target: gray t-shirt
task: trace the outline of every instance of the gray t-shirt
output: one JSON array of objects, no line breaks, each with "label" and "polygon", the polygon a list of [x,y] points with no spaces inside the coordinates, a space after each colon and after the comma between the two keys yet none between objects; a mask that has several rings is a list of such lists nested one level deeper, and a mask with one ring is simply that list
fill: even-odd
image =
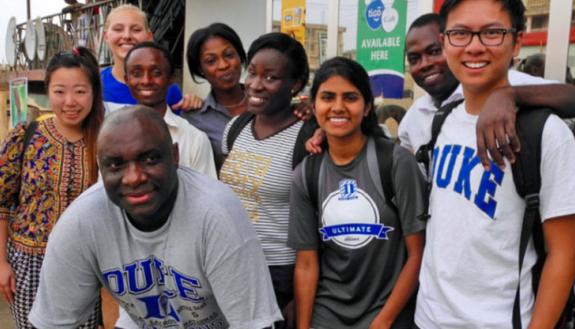
[{"label": "gray t-shirt", "polygon": [[266,327],[281,318],[262,251],[255,233],[240,202],[224,184],[186,168],[179,168],[178,173],[179,183],[177,199],[168,221],[156,231],[144,232],[137,229],[128,221],[124,212],[109,200],[101,183],[85,191],[64,213],[51,235],[41,274],[40,288],[29,319],[38,328],[74,328],[85,320],[98,297],[98,290],[103,284],[141,328],[244,328],[249,329]]},{"label": "gray t-shirt", "polygon": [[[288,245],[297,250],[318,250],[320,254],[320,274],[316,295],[312,323],[313,328],[337,329],[342,328],[367,328],[383,306],[391,292],[407,256],[403,236],[423,231],[426,224],[417,217],[423,213],[425,183],[413,156],[403,148],[394,147],[392,170],[392,183],[395,193],[394,204],[398,207],[399,217],[385,204],[378,166],[374,141],[370,138],[361,153],[351,163],[341,166],[335,165],[329,156],[324,155],[318,179],[318,216],[309,198],[304,171],[305,161],[295,170],[291,196],[290,221]],[[395,327],[401,323],[409,323],[413,318],[413,309],[406,308],[396,321]]]}]

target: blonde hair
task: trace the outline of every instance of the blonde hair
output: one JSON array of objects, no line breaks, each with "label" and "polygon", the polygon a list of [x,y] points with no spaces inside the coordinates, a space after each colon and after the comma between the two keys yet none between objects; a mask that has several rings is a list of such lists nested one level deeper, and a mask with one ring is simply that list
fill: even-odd
[{"label": "blonde hair", "polygon": [[106,18],[104,26],[104,31],[108,30],[110,23],[110,17],[113,15],[122,11],[126,11],[127,10],[135,12],[137,14],[141,17],[144,24],[144,29],[145,27],[146,31],[150,31],[149,23],[148,21],[147,14],[139,8],[138,7],[131,4],[122,4],[112,9]]}]

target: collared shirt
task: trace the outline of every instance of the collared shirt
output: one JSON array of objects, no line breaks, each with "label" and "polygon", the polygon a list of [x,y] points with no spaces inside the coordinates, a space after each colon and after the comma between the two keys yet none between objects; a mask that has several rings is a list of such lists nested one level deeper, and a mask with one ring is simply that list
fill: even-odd
[{"label": "collared shirt", "polygon": [[190,124],[185,120],[173,113],[169,107],[164,116],[164,120],[168,126],[173,142],[178,144],[180,165],[184,165],[211,177],[217,178],[213,155],[209,140],[206,134]]},{"label": "collared shirt", "polygon": [[[400,139],[401,145],[414,153],[418,150],[421,145],[428,143],[431,138],[431,126],[435,112],[439,109],[435,105],[431,96],[426,94],[415,101],[405,115],[398,128],[398,138]],[[558,82],[547,80],[533,76],[514,70],[509,70],[508,76],[509,82],[512,86],[528,85],[547,84],[556,83]],[[463,92],[460,84],[455,90],[442,104],[442,106],[452,102],[463,98]]]},{"label": "collared shirt", "polygon": [[217,103],[213,95],[213,90],[204,100],[202,108],[197,111],[190,111],[182,114],[182,117],[198,129],[206,133],[210,141],[216,162],[223,158],[221,147],[223,132],[226,125],[231,119],[233,117],[225,107]]}]

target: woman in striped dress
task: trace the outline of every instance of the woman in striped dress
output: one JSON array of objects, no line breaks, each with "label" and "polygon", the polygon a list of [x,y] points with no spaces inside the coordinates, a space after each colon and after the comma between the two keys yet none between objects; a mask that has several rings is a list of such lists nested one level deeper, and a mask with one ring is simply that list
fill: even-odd
[{"label": "woman in striped dress", "polygon": [[[295,260],[295,251],[286,246],[289,214],[289,195],[291,182],[293,153],[297,138],[304,123],[294,115],[291,101],[306,85],[309,75],[309,70],[305,50],[299,42],[285,34],[277,33],[270,33],[261,36],[253,42],[248,52],[248,65],[245,87],[248,97],[248,113],[232,119],[225,128],[222,143],[222,151],[227,157],[220,172],[220,179],[229,185],[243,202],[260,240],[266,257],[279,306],[282,310],[293,298],[293,272]],[[236,123],[240,121],[244,124],[231,145],[228,136]]]}]

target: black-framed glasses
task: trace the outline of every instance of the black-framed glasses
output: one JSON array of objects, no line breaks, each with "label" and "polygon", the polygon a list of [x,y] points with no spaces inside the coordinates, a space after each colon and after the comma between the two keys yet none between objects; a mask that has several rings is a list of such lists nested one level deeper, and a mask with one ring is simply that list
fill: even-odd
[{"label": "black-framed glasses", "polygon": [[517,29],[513,28],[506,29],[504,28],[489,28],[478,31],[473,31],[462,29],[458,29],[446,30],[443,34],[447,36],[447,38],[450,44],[455,47],[464,47],[470,44],[474,36],[477,35],[481,43],[485,46],[498,46],[502,44],[507,33],[515,33]]}]

